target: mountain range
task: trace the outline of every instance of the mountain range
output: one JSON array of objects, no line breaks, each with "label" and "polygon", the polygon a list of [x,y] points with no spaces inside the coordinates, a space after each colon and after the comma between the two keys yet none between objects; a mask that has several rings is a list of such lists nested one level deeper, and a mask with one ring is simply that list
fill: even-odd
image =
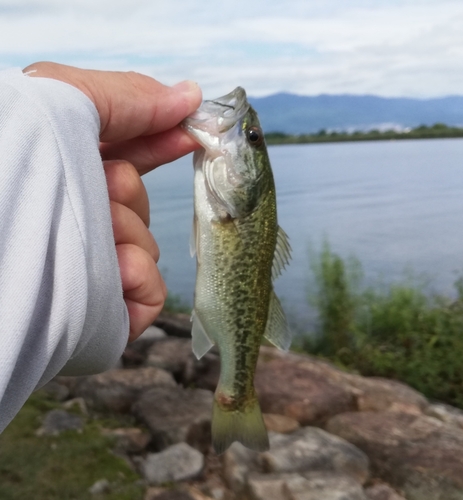
[{"label": "mountain range", "polygon": [[249,97],[249,101],[258,113],[262,127],[267,132],[283,132],[289,134],[315,133],[323,129],[327,130],[346,131],[380,129],[394,129],[398,130],[421,125],[432,125],[436,123],[444,123],[450,126],[463,126],[463,96],[453,96],[438,98],[423,99],[409,98],[388,98],[370,95],[331,95],[305,96],[286,93],[279,93],[264,97]]}]

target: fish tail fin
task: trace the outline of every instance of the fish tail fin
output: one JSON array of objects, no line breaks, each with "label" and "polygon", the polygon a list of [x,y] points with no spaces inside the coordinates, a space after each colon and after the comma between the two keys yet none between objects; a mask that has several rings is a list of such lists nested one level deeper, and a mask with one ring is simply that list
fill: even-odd
[{"label": "fish tail fin", "polygon": [[257,399],[255,399],[243,410],[227,410],[222,408],[214,398],[212,421],[212,443],[215,450],[218,455],[222,454],[235,441],[239,441],[245,446],[256,451],[265,451],[269,449],[269,443],[267,431],[263,419],[260,407]]}]

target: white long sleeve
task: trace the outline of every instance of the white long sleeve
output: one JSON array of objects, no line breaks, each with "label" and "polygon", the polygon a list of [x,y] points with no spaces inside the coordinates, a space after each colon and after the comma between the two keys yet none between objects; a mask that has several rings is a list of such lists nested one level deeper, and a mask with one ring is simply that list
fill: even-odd
[{"label": "white long sleeve", "polygon": [[106,183],[98,148],[99,117],[93,103],[76,88],[55,80],[25,76],[18,68],[0,72],[0,432],[4,429],[34,390],[58,374],[80,375],[104,371],[116,363],[126,344],[129,330],[127,309],[123,300],[121,282],[113,236]]}]

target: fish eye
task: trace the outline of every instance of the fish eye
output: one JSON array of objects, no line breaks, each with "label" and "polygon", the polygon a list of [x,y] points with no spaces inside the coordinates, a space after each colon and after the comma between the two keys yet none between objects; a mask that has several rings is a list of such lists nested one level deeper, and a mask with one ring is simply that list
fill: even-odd
[{"label": "fish eye", "polygon": [[257,127],[251,127],[246,131],[246,135],[249,142],[252,146],[258,146],[262,144],[263,140],[264,137],[261,129]]}]

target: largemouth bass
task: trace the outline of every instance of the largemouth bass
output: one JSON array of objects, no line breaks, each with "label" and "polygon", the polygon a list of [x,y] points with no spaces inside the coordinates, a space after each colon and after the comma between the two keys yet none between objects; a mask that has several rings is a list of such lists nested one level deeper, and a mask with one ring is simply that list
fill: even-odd
[{"label": "largemouth bass", "polygon": [[290,248],[287,237],[277,223],[275,185],[262,130],[256,113],[248,103],[244,89],[238,87],[232,93],[217,99],[203,102],[199,109],[183,122],[183,128],[203,146],[194,154],[194,220],[190,253],[197,256],[197,270],[192,331],[193,351],[199,360],[215,343],[219,348],[221,362],[220,378],[215,394],[212,421],[212,442],[217,454],[223,453],[235,440],[254,450],[262,451],[268,449],[268,438],[253,383],[259,348],[263,337],[281,349],[288,350],[292,338],[282,307],[273,290],[272,281],[290,260]]}]

